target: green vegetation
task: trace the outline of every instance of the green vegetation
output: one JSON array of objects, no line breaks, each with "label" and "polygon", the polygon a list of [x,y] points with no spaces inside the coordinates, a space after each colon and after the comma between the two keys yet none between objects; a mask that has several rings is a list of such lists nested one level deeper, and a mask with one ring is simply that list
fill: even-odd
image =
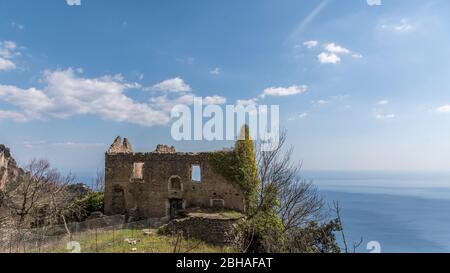
[{"label": "green vegetation", "polygon": [[284,148],[286,134],[281,134],[279,143],[270,151],[261,151],[256,159],[254,144],[250,137],[248,126],[243,126],[240,137],[233,150],[216,152],[210,156],[210,160],[215,170],[240,188],[244,192],[246,200],[246,217],[235,226],[238,242],[239,251],[249,253],[294,252],[320,253],[339,252],[340,248],[336,242],[335,233],[343,230],[339,218],[328,222],[324,221],[320,212],[323,207],[322,200],[317,191],[310,183],[305,183],[298,179],[300,170],[299,166],[292,162],[291,157],[292,150]]},{"label": "green vegetation", "polygon": [[231,210],[223,210],[219,211],[215,210],[198,210],[200,211],[196,211],[186,212],[185,217],[196,217],[212,219],[233,220],[241,219],[241,218],[245,217],[245,215],[239,212]]},{"label": "green vegetation", "polygon": [[266,187],[263,194],[266,196],[271,196],[271,198],[265,198],[264,204],[258,204],[258,190],[260,190],[260,182],[258,178],[258,172],[255,155],[255,149],[253,141],[250,137],[249,127],[246,125],[242,127],[239,139],[236,142],[234,149],[230,151],[219,151],[210,155],[210,161],[216,171],[229,180],[237,185],[244,193],[246,201],[246,208],[247,220],[240,222],[236,229],[241,241],[241,245],[244,246],[246,252],[263,252],[267,251],[267,246],[263,246],[264,242],[271,241],[271,245],[277,245],[284,241],[283,230],[283,224],[281,219],[278,215],[276,209],[279,204],[277,197],[278,193],[276,187]]},{"label": "green vegetation", "polygon": [[239,187],[243,191],[245,198],[248,212],[249,211],[253,210],[256,202],[256,195],[259,183],[257,176],[257,168],[253,141],[250,137],[250,134],[248,126],[242,126],[240,137],[236,142],[234,149],[229,151],[220,151],[213,153],[209,156],[209,160],[215,170],[220,174]]},{"label": "green vegetation", "polygon": [[[237,251],[231,247],[225,246],[217,246],[195,239],[182,239],[176,236],[167,236],[158,234],[156,230],[145,230],[145,234],[142,229],[128,229],[114,230],[111,229],[107,230],[93,230],[83,233],[71,239],[80,243],[82,253],[170,253],[177,252],[184,253],[188,252],[193,253],[232,253]],[[51,246],[41,250],[43,252],[58,253],[71,252],[66,247],[66,243],[71,240],[61,240],[56,246]]]},{"label": "green vegetation", "polygon": [[83,209],[88,213],[90,213],[98,211],[103,211],[104,196],[104,192],[92,192],[88,194],[88,195],[81,199],[77,201],[79,206]]}]

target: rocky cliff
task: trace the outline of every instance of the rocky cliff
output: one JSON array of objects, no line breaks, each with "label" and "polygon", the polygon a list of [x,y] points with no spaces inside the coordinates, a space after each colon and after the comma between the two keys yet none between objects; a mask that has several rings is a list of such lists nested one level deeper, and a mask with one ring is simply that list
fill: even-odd
[{"label": "rocky cliff", "polygon": [[6,186],[8,182],[16,180],[16,179],[22,170],[17,165],[16,161],[12,157],[9,149],[4,145],[0,144],[0,191],[4,189]]}]

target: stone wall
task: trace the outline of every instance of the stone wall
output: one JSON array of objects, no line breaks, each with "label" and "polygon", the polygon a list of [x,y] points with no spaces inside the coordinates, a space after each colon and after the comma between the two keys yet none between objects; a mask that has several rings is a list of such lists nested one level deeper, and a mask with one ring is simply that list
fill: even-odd
[{"label": "stone wall", "polygon": [[184,238],[194,238],[202,240],[206,242],[218,245],[229,244],[235,243],[236,237],[234,229],[235,224],[240,220],[238,219],[221,219],[201,217],[189,217],[185,218],[171,220],[166,226],[162,228],[163,232],[174,235],[182,232]]},{"label": "stone wall", "polygon": [[[196,207],[211,207],[216,204],[228,209],[244,212],[245,208],[244,196],[240,188],[216,172],[209,161],[209,153],[177,153],[174,148],[161,145],[153,152],[147,153],[136,153],[132,151],[131,146],[128,142],[122,144],[121,139],[118,137],[105,156],[105,214],[110,215],[125,213],[132,216],[133,220],[149,218],[170,218],[170,200],[177,199],[182,201],[182,209]],[[201,182],[193,181],[191,174],[193,166],[199,166],[201,171]],[[141,171],[141,175],[135,175]]]}]

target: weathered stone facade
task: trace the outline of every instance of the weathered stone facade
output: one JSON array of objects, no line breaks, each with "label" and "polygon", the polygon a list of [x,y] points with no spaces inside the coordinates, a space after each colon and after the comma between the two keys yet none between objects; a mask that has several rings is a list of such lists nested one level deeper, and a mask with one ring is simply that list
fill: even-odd
[{"label": "weathered stone facade", "polygon": [[163,229],[167,234],[175,235],[181,232],[184,237],[195,238],[210,243],[218,245],[228,244],[232,244],[236,242],[236,234],[234,226],[240,219],[222,219],[218,218],[196,217],[186,217],[188,218],[176,219],[169,222]]},{"label": "weathered stone facade", "polygon": [[[105,155],[105,214],[109,215],[120,214],[126,214],[133,219],[139,219],[156,218],[169,219],[174,217],[177,210],[196,207],[205,208],[217,207],[234,210],[241,212],[245,212],[245,202],[243,193],[239,188],[215,171],[208,160],[210,153],[177,153],[174,148],[159,144],[155,152],[145,153],[134,153],[130,143],[126,139],[122,142],[119,136]],[[193,168],[199,168],[201,181],[193,181]]]}]

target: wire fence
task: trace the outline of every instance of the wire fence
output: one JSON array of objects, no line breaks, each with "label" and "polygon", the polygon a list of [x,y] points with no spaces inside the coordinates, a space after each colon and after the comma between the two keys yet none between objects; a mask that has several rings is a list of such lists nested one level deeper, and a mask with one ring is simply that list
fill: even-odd
[{"label": "wire fence", "polygon": [[4,228],[0,229],[0,253],[54,253],[69,252],[76,253],[85,252],[89,253],[102,252],[173,252],[173,242],[169,242],[162,240],[157,236],[153,236],[164,222],[152,219],[144,220],[130,223],[126,223],[124,216],[120,215],[103,217],[82,222],[32,229],[26,229]]}]

